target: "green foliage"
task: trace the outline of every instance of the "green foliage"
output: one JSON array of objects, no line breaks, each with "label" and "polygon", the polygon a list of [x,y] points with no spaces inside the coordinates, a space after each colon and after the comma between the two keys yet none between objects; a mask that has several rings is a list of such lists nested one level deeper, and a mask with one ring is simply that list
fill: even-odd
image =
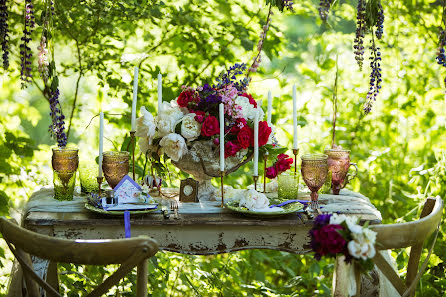
[{"label": "green foliage", "polygon": [[[383,1],[385,13],[384,36],[380,44],[382,55],[383,88],[371,114],[363,117],[362,109],[368,89],[368,66],[359,73],[352,50],[355,27],[356,1],[336,1],[326,24],[321,22],[317,9],[319,0],[295,2],[295,14],[280,14],[275,7],[271,27],[262,53],[263,63],[252,79],[249,90],[258,99],[265,99],[267,90],[271,88],[276,96],[273,105],[273,118],[279,143],[286,147],[291,147],[291,85],[296,82],[298,95],[300,153],[321,151],[331,143],[332,98],[336,55],[339,69],[338,98],[337,144],[352,150],[352,160],[358,162],[359,176],[350,187],[368,196],[381,212],[385,223],[416,220],[423,198],[432,195],[446,196],[446,140],[445,136],[446,106],[442,73],[434,60],[437,44],[437,27],[441,20],[441,8],[438,1]],[[163,100],[170,100],[178,94],[182,85],[195,86],[214,81],[218,73],[236,62],[250,62],[268,11],[264,1],[102,1],[56,1],[52,40],[63,109],[67,118],[74,113],[69,141],[80,146],[80,159],[93,160],[97,154],[97,124],[95,120],[89,125],[90,119],[100,111],[94,98],[101,97],[106,117],[106,136],[105,149],[127,149],[129,140],[132,67],[140,65],[139,105],[156,114],[156,74],[163,73]],[[161,251],[150,263],[149,291],[156,296],[330,296],[333,264],[330,260],[316,261],[309,255],[303,256],[274,251],[253,250],[207,257],[178,255]],[[25,91],[19,91],[17,54],[22,28],[23,1],[11,1],[11,72],[2,78],[0,92],[0,108],[3,112],[0,117],[0,214],[6,214],[9,209],[20,209],[36,187],[51,183],[50,152],[49,146],[54,144],[48,136],[47,129],[50,122],[48,101],[42,96],[43,84],[36,78],[32,87]],[[417,296],[441,296],[445,294],[446,233],[442,227],[431,261],[418,289]],[[97,284],[117,267],[78,267],[63,264],[61,271],[78,271],[61,275],[64,293],[75,296]],[[249,164],[226,179],[229,184],[245,187],[252,182]],[[134,296],[135,274],[130,274],[116,289],[126,296]],[[179,186],[178,180],[185,176],[170,165],[165,168],[167,185]],[[395,255],[401,273],[408,257],[405,249]],[[146,166],[145,156],[138,153],[136,160],[139,174]],[[124,61],[127,54],[147,54],[139,59]],[[42,10],[42,3],[34,0],[37,12]],[[38,40],[41,30],[36,29],[32,40]],[[99,89],[104,95],[96,96]]]}]

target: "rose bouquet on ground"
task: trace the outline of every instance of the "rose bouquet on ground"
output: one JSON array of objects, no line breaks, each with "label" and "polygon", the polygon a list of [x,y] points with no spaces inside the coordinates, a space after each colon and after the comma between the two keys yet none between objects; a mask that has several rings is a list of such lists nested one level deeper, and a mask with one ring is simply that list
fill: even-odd
[{"label": "rose bouquet on ground", "polygon": [[345,256],[345,261],[350,264],[354,259],[359,265],[360,269],[364,271],[371,270],[373,266],[372,258],[376,255],[375,247],[376,237],[376,232],[369,229],[367,225],[361,226],[357,224],[357,219],[343,215],[333,214],[322,214],[315,218],[313,227],[309,232],[311,240],[311,247],[315,254],[315,259],[320,260],[322,256],[335,257],[339,254]]},{"label": "rose bouquet on ground", "polygon": [[[141,151],[156,162],[160,160],[160,156],[164,155],[171,159],[172,163],[184,171],[193,174],[197,180],[202,181],[219,175],[219,146],[224,144],[225,152],[225,162],[227,174],[236,170],[240,164],[245,163],[251,159],[254,142],[254,119],[258,111],[259,115],[259,147],[262,153],[268,149],[273,155],[280,153],[275,146],[266,144],[272,140],[272,127],[263,121],[264,113],[260,105],[252,96],[246,92],[248,80],[244,78],[237,81],[237,76],[243,73],[246,69],[245,64],[235,64],[219,76],[215,85],[206,84],[195,88],[183,86],[178,98],[168,102],[163,102],[156,118],[143,107],[141,109],[141,116],[137,121],[136,136],[140,137],[139,144]],[[224,103],[225,143],[221,144],[219,138],[219,103]]]}]

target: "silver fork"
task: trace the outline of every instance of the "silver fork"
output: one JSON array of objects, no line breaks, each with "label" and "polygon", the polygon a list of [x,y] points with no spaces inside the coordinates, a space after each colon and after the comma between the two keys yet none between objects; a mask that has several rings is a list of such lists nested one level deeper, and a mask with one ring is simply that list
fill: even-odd
[{"label": "silver fork", "polygon": [[311,200],[311,208],[316,212],[319,214],[321,214],[321,212],[318,201],[316,200]]},{"label": "silver fork", "polygon": [[175,219],[179,219],[178,212],[179,206],[177,201],[175,200],[170,200],[170,203],[171,211],[174,211],[174,217]]}]

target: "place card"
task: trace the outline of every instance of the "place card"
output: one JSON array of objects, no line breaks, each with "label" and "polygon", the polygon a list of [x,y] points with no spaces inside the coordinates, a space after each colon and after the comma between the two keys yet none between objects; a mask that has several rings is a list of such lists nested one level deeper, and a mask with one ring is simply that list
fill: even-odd
[{"label": "place card", "polygon": [[118,184],[114,189],[114,196],[117,200],[117,204],[138,203],[147,202],[149,196],[141,198],[142,189],[130,176],[126,175]]}]

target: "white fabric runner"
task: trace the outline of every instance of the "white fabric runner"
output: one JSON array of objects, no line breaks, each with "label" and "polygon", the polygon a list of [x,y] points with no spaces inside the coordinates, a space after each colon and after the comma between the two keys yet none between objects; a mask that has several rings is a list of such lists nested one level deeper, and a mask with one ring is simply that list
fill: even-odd
[{"label": "white fabric runner", "polygon": [[[369,199],[363,195],[346,189],[342,189],[340,195],[320,194],[319,199],[322,211],[331,213],[333,212],[344,213],[367,214],[374,215],[381,220],[382,218],[380,212],[371,204]],[[53,198],[53,188],[48,186],[42,188],[33,194],[25,207],[25,214],[31,211],[36,212],[88,212],[84,206],[86,202],[86,195],[76,191],[72,201],[60,201]],[[205,201],[197,203],[180,203],[179,208],[179,214],[218,213],[229,211],[220,207],[221,201]],[[299,199],[309,199],[309,193],[299,193]]]}]

